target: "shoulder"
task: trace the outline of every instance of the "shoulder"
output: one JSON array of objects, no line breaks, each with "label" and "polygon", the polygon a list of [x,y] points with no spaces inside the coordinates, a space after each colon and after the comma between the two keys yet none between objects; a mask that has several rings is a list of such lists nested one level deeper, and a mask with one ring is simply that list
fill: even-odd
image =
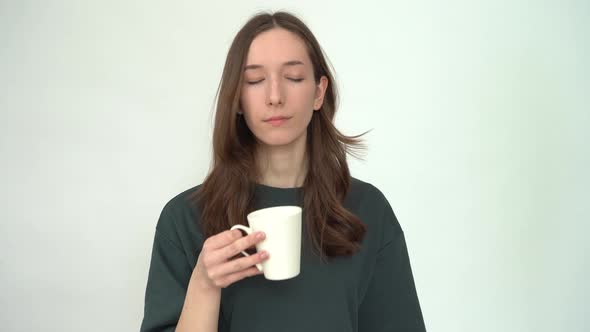
[{"label": "shoulder", "polygon": [[197,232],[196,224],[199,214],[197,206],[194,201],[194,195],[202,184],[199,184],[175,194],[169,198],[163,206],[156,226],[156,230],[162,233],[171,239],[176,240],[184,234]]},{"label": "shoulder", "polygon": [[380,189],[376,186],[369,182],[361,180],[352,176],[351,179],[349,194],[351,196],[356,200],[364,204],[368,204],[377,207],[383,208],[390,207],[389,203],[386,197]]},{"label": "shoulder", "polygon": [[170,198],[168,200],[164,205],[162,212],[164,214],[176,215],[186,213],[186,212],[196,208],[195,203],[194,205],[193,195],[198,191],[202,184],[199,184],[174,195]]},{"label": "shoulder", "polygon": [[349,201],[352,204],[356,205],[356,209],[359,213],[361,218],[369,227],[374,227],[378,234],[388,237],[392,237],[396,234],[403,232],[391,205],[383,191],[373,184],[356,178],[352,178]]}]

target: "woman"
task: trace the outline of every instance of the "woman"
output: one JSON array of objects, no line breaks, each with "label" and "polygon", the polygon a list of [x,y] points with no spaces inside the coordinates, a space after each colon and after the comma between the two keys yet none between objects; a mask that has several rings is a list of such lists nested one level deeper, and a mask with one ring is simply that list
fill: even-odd
[{"label": "woman", "polygon": [[[259,14],[250,19],[238,33],[229,50],[218,95],[213,142],[214,159],[210,174],[202,184],[177,195],[164,207],[157,225],[145,298],[145,309],[141,331],[339,331],[425,331],[424,324],[415,288],[402,229],[384,195],[373,185],[350,177],[345,154],[360,146],[359,136],[345,137],[333,125],[337,94],[334,80],[317,41],[304,23],[289,13],[278,12],[274,14]],[[291,279],[279,281],[266,280],[254,265],[268,259],[268,253],[260,252],[242,257],[241,252],[264,240],[264,234],[243,235],[239,230],[227,230],[234,224],[247,224],[246,215],[253,210],[277,205],[297,205],[303,207],[303,228],[301,274]]]}]

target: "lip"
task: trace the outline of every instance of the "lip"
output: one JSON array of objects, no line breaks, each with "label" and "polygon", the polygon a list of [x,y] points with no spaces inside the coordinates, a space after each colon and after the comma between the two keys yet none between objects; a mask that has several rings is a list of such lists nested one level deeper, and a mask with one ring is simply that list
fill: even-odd
[{"label": "lip", "polygon": [[276,116],[265,120],[265,121],[273,126],[279,126],[283,124],[285,122],[290,119],[290,117],[282,116]]},{"label": "lip", "polygon": [[267,121],[271,121],[280,120],[289,119],[289,117],[285,116],[274,116],[276,117],[272,117],[265,120],[265,121],[269,122]]}]

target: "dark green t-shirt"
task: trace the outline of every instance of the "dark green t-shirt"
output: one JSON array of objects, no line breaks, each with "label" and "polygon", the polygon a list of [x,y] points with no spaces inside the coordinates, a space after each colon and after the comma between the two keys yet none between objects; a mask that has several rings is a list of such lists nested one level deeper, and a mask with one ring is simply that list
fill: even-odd
[{"label": "dark green t-shirt", "polygon": [[[332,258],[328,264],[312,251],[304,222],[303,227],[301,270],[299,275],[291,279],[279,281],[266,280],[263,275],[246,278],[222,289],[219,322],[219,332],[279,332],[283,331],[310,332],[332,332],[426,331],[414,283],[403,232],[389,203],[381,191],[371,184],[352,178],[350,190],[343,204],[350,211],[359,217],[368,229],[359,252],[352,256]],[[188,195],[196,190],[198,186],[180,193],[166,204],[157,223],[145,296],[144,315],[140,331],[174,331],[182,309],[190,277],[195,266],[204,240],[198,227],[199,213],[188,200]],[[281,205],[302,205],[302,188],[276,188],[258,184],[256,188],[256,209]]]}]

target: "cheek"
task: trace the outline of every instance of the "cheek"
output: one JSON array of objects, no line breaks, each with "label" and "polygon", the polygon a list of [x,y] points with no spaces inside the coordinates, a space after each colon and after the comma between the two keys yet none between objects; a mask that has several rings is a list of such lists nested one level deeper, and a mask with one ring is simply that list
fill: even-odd
[{"label": "cheek", "polygon": [[313,110],[313,106],[315,97],[315,92],[316,86],[312,84],[311,86],[306,87],[306,89],[301,89],[301,94],[300,98],[306,101],[307,103],[307,107]]},{"label": "cheek", "polygon": [[246,112],[251,112],[255,109],[260,108],[260,104],[265,102],[265,96],[263,91],[259,91],[255,89],[243,89],[240,98],[240,102],[242,109]]},{"label": "cheek", "polygon": [[240,93],[240,104],[242,107],[243,108],[248,108],[249,105],[251,100],[252,99],[250,94],[246,89],[242,89]]}]

